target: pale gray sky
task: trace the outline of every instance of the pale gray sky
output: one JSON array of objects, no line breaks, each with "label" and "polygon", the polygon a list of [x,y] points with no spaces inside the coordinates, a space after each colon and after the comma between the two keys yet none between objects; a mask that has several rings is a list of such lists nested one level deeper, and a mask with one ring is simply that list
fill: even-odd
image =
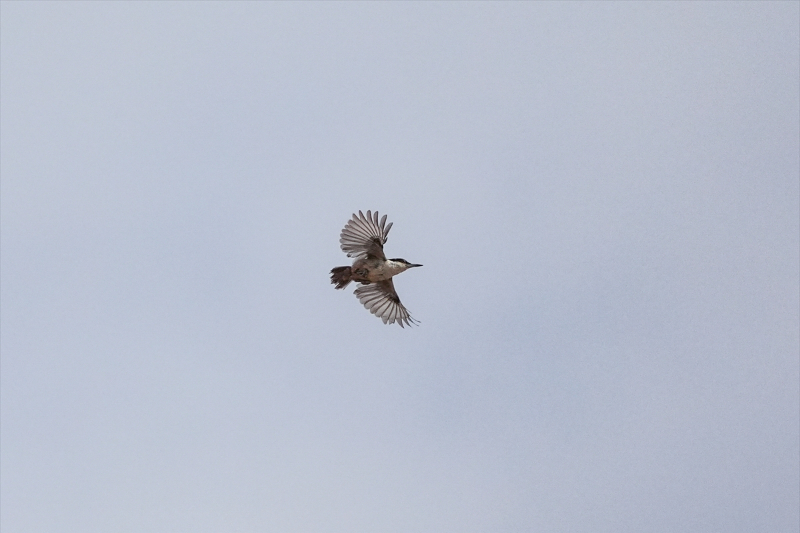
[{"label": "pale gray sky", "polygon": [[[1,156],[0,523],[3,532],[742,532],[796,533],[800,525],[800,319],[798,309],[800,266],[800,2],[452,3],[2,2],[0,37]],[[396,288],[421,327],[384,326],[352,296],[329,285],[329,268],[348,263],[337,237],[351,213],[377,209],[394,223],[386,253],[426,265],[399,276]]]}]

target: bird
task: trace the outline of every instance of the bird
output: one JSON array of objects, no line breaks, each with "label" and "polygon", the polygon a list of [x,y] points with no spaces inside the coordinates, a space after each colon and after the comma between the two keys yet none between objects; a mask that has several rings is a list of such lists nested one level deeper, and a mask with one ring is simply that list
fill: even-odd
[{"label": "bird", "polygon": [[339,266],[331,270],[331,282],[338,289],[343,289],[352,281],[360,284],[353,293],[365,307],[386,324],[398,323],[401,327],[419,324],[401,302],[395,290],[392,278],[408,269],[424,266],[420,264],[413,264],[401,258],[387,259],[383,249],[393,223],[386,224],[387,214],[380,218],[377,210],[374,214],[368,209],[366,217],[361,210],[347,222],[340,234],[340,246],[347,256],[354,259],[352,266]]}]

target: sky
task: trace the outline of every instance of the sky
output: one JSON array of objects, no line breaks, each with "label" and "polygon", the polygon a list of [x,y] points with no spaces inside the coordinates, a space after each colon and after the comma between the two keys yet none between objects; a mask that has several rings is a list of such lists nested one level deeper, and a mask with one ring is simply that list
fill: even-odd
[{"label": "sky", "polygon": [[[448,2],[444,3],[26,2],[3,1],[0,8],[0,525],[3,533],[60,532],[797,532],[800,520],[800,2]],[[337,241],[343,225],[357,211],[376,210],[393,222],[385,253],[425,265],[397,276],[394,286],[419,327],[385,325],[328,280],[331,267],[349,264]]]}]

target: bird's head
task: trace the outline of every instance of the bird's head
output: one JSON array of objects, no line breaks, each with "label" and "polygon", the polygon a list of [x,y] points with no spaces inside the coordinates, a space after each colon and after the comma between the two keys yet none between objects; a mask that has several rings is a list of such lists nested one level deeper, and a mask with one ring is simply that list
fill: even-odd
[{"label": "bird's head", "polygon": [[406,259],[398,258],[392,258],[394,259],[389,259],[389,261],[403,265],[406,269],[414,267],[420,267],[424,265],[419,264],[412,264],[405,260]]}]

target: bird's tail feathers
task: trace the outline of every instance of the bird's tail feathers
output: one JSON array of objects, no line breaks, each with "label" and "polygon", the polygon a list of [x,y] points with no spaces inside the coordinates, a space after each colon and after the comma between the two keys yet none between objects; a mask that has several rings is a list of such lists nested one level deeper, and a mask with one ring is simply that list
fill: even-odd
[{"label": "bird's tail feathers", "polygon": [[347,266],[340,267],[336,267],[331,270],[331,283],[336,285],[335,288],[338,289],[343,289],[350,283],[352,274],[351,267]]}]

